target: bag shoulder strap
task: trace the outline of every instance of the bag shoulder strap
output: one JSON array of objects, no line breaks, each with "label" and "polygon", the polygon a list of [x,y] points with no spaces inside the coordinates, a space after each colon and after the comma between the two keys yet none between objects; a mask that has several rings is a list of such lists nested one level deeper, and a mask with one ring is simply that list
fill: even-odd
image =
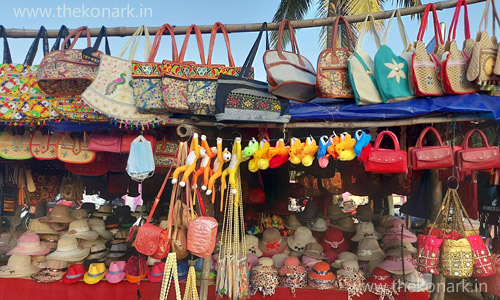
[{"label": "bag shoulder strap", "polygon": [[212,28],[209,46],[208,59],[207,64],[211,66],[214,45],[217,33],[219,28],[223,34],[227,50],[229,65],[231,67],[235,67],[235,65],[233,57],[231,51],[230,43],[227,30],[223,24],[219,22],[216,22],[213,26]]},{"label": "bag shoulder strap", "polygon": [[163,24],[160,28],[156,33],[151,52],[148,58],[148,62],[154,62],[155,60],[156,55],[158,51],[161,40],[165,30],[167,30],[171,37],[172,41],[172,61],[176,62],[180,59],[179,58],[176,41],[175,38],[175,34],[173,29],[171,25],[167,24]]},{"label": "bag shoulder strap", "polygon": [[249,53],[244,63],[241,71],[239,75],[240,78],[248,78],[250,74],[252,66],[256,56],[261,40],[263,34],[265,31],[266,39],[266,50],[269,50],[269,39],[268,35],[267,22],[264,22],[261,27],[258,35],[256,40]]},{"label": "bag shoulder strap", "polygon": [[350,24],[344,16],[340,15],[336,17],[333,27],[332,38],[332,43],[331,48],[335,54],[336,49],[338,48],[337,43],[339,32],[339,21],[343,21],[345,25],[347,34],[347,46],[349,50],[354,51],[354,36],[351,29]]},{"label": "bag shoulder strap", "polygon": [[398,10],[393,11],[393,12],[386,28],[386,31],[381,41],[381,45],[385,45],[387,41],[389,33],[392,23],[394,16],[396,16],[398,24],[400,36],[402,42],[405,49],[407,49],[410,42],[405,29],[404,25],[402,21],[400,11]]},{"label": "bag shoulder strap", "polygon": [[149,32],[148,28],[144,25],[140,25],[134,33],[124,46],[120,52],[117,56],[118,58],[122,58],[127,49],[131,46],[128,61],[132,61],[136,54],[136,52],[142,36],[144,33],[145,41],[145,46],[144,61],[147,61],[151,51],[151,44]]},{"label": "bag shoulder strap", "polygon": [[458,22],[461,8],[463,5],[464,9],[464,28],[465,40],[471,39],[470,38],[470,31],[468,13],[467,5],[467,1],[465,0],[459,0],[456,7],[450,28],[449,27],[448,41],[455,40],[456,38],[456,31],[458,26]]},{"label": "bag shoulder strap", "polygon": [[375,25],[375,21],[374,17],[370,14],[365,18],[363,25],[363,26],[359,35],[356,47],[355,46],[355,51],[362,49],[362,43],[368,27],[373,37],[374,37],[377,48],[377,49],[380,48],[380,39],[376,30]]},{"label": "bag shoulder strap", "polygon": [[39,32],[38,32],[36,37],[29,49],[24,61],[24,65],[32,65],[37,52],[40,38],[42,38],[43,52],[44,56],[48,54],[49,50],[48,42],[47,31],[44,26],[41,26]]},{"label": "bag shoulder strap", "polygon": [[5,27],[2,25],[0,25],[0,37],[3,37],[4,42],[3,57],[3,64],[12,64],[12,61],[10,49],[7,38],[5,30]]},{"label": "bag shoulder strap", "polygon": [[198,49],[201,61],[201,65],[206,63],[205,59],[203,41],[200,29],[195,25],[191,25],[186,32],[185,38],[179,56],[179,62],[183,62],[190,36],[193,31],[195,32],[198,48]]},{"label": "bag shoulder strap", "polygon": [[[62,25],[60,29],[57,37],[51,49],[51,51],[59,50],[61,40],[65,40],[65,38],[69,35],[69,31],[66,25]],[[71,43],[72,42],[68,39],[64,44],[64,49],[68,49],[70,47]]]},{"label": "bag shoulder strap", "polygon": [[[105,41],[105,54],[107,55],[111,55],[108,38],[107,35],[107,30],[105,26],[102,26],[100,31],[94,43],[94,45],[83,50],[82,51],[82,55],[92,57],[92,53],[96,52],[99,48],[102,40],[104,37]],[[90,36],[90,31],[86,31],[88,32],[87,36]],[[76,40],[72,43],[74,44]]]},{"label": "bag shoulder strap", "polygon": [[421,24],[417,37],[417,41],[423,41],[423,37],[424,37],[427,26],[429,13],[432,10],[434,30],[436,45],[436,46],[441,45],[444,43],[440,28],[439,21],[434,3],[429,3],[427,5],[423,15]]}]

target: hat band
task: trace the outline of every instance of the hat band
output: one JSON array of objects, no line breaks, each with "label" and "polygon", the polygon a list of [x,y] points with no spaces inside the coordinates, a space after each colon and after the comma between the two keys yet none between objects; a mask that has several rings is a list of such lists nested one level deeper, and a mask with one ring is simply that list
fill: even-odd
[{"label": "hat band", "polygon": [[301,246],[296,245],[293,247],[293,251],[294,250],[298,252],[301,252],[305,250],[305,246],[299,247]]},{"label": "hat band", "polygon": [[107,250],[105,247],[104,249],[97,251],[91,251],[89,255],[92,255],[106,252]]},{"label": "hat band", "polygon": [[80,273],[78,274],[72,275],[68,275],[67,273],[66,278],[68,279],[74,279],[82,276],[83,274],[84,276],[84,273]]},{"label": "hat band", "polygon": [[106,272],[104,271],[99,273],[93,274],[87,273],[87,276],[90,277],[97,277],[101,276]]},{"label": "hat band", "polygon": [[281,238],[277,241],[273,242],[266,242],[266,247],[267,251],[271,251],[274,250],[278,251],[280,247],[280,243],[282,242],[282,238],[280,237]]},{"label": "hat band", "polygon": [[325,275],[327,275],[332,272],[330,270],[324,271],[319,271],[313,268],[312,271],[316,274],[324,276]]},{"label": "hat band", "polygon": [[379,250],[372,250],[360,249],[362,250],[358,250],[358,256],[362,256],[362,257],[366,256],[370,256],[376,254],[376,253],[380,253],[381,252],[380,248]]},{"label": "hat band", "polygon": [[[149,273],[153,276],[163,276],[163,273],[155,273],[151,272]],[[182,275],[178,274],[180,275],[178,276],[184,276]]]},{"label": "hat band", "polygon": [[123,274],[123,270],[120,270],[116,271],[108,271],[108,274],[113,275]]},{"label": "hat band", "polygon": [[90,230],[90,228],[88,227],[84,228],[73,228],[73,229],[71,228],[69,229],[68,234],[75,234],[89,232]]},{"label": "hat band", "polygon": [[66,272],[64,271],[68,268],[54,269],[56,268],[45,268],[46,271],[53,272]]},{"label": "hat band", "polygon": [[111,250],[110,253],[124,253],[127,251],[125,250]]},{"label": "hat band", "polygon": [[117,241],[121,240],[125,241],[126,239],[127,238],[116,237],[113,239]]},{"label": "hat band", "polygon": [[37,241],[38,242],[20,243],[15,247],[21,250],[26,250],[32,248],[36,248],[40,247],[40,243],[41,242]]},{"label": "hat band", "polygon": [[70,245],[68,246],[58,246],[56,250],[56,251],[61,252],[67,252],[77,250],[79,247],[75,245]]},{"label": "hat band", "polygon": [[379,275],[372,275],[373,278],[377,280],[381,280],[382,281],[387,280],[391,277],[388,275],[383,276]]},{"label": "hat band", "polygon": [[342,238],[342,240],[337,242],[326,240],[328,239],[324,239],[324,242],[330,245],[332,248],[337,249],[340,245],[341,244],[344,242],[344,238]]}]

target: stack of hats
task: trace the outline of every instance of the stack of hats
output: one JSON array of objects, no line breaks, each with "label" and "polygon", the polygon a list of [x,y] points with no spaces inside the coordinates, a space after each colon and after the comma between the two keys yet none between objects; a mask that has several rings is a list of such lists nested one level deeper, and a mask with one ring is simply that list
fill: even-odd
[{"label": "stack of hats", "polygon": [[94,216],[92,217],[100,218],[104,218],[104,219],[112,215],[113,215],[112,205],[100,205],[97,211],[92,214]]},{"label": "stack of hats", "polygon": [[68,228],[69,224],[76,219],[71,217],[70,208],[67,206],[58,204],[53,207],[50,212],[48,216],[40,218],[39,219],[40,222],[48,223],[53,229],[59,232],[64,231]]},{"label": "stack of hats", "polygon": [[263,236],[259,243],[259,248],[262,253],[262,256],[270,258],[278,253],[282,253],[286,250],[287,246],[287,238],[282,236],[281,235],[279,230],[273,227],[267,229],[263,232]]},{"label": "stack of hats", "polygon": [[57,246],[57,242],[59,239],[59,232],[52,228],[49,223],[45,223],[40,221],[40,219],[33,219],[29,222],[27,233],[33,233],[38,234],[41,242],[49,246],[50,250],[54,251]]},{"label": "stack of hats", "polygon": [[253,268],[251,272],[250,289],[250,293],[253,297],[259,290],[265,296],[274,295],[275,289],[279,282],[278,277],[278,272],[273,265],[273,259],[266,257],[261,257],[259,261],[258,265]]},{"label": "stack of hats", "polygon": [[341,267],[337,272],[337,281],[339,289],[346,290],[348,293],[348,299],[350,300],[354,297],[363,295],[365,284],[365,277],[363,273],[360,269],[358,262],[353,260],[344,260]]},{"label": "stack of hats", "polygon": [[12,254],[9,258],[8,262],[6,266],[0,266],[0,278],[29,278],[33,274],[39,271],[39,268],[32,265],[31,257],[27,255],[17,254]]},{"label": "stack of hats", "polygon": [[292,255],[297,257],[303,254],[305,250],[305,246],[310,243],[317,242],[314,238],[310,229],[306,227],[300,227],[295,230],[295,231],[287,240],[288,245],[292,252]]},{"label": "stack of hats", "polygon": [[51,259],[70,262],[74,262],[81,261],[87,257],[91,249],[80,246],[76,238],[71,236],[64,236],[59,239],[56,250],[48,255],[47,254],[47,259]]},{"label": "stack of hats", "polygon": [[349,250],[350,246],[349,239],[345,238],[343,232],[337,228],[333,227],[328,229],[325,233],[324,238],[321,242],[321,244],[326,252],[330,250],[334,251],[338,254]]},{"label": "stack of hats", "polygon": [[385,254],[381,248],[376,238],[370,237],[365,237],[359,242],[358,246],[357,255],[360,262],[363,262],[362,267],[366,275],[367,274],[371,274],[371,271],[376,267],[384,260]]},{"label": "stack of hats", "polygon": [[68,264],[66,261],[63,261],[51,259],[47,259],[45,267],[36,273],[31,275],[31,278],[35,281],[39,283],[50,283],[58,281],[62,279],[64,274],[67,272]]},{"label": "stack of hats", "polygon": [[418,241],[416,235],[408,230],[403,219],[394,219],[390,220],[386,223],[386,227],[383,238],[383,242],[387,245],[392,244],[395,242],[401,242],[401,235],[403,235],[403,243],[414,243]]},{"label": "stack of hats", "polygon": [[285,258],[282,268],[279,269],[278,274],[279,283],[285,287],[290,288],[294,296],[295,294],[295,288],[301,288],[307,286],[308,282],[307,272],[304,267],[300,266],[300,263],[297,257],[289,256]]},{"label": "stack of hats", "polygon": [[36,256],[45,255],[50,252],[50,246],[46,244],[41,242],[39,236],[34,233],[25,233],[19,237],[16,247],[6,253],[7,256],[15,254],[31,256]]},{"label": "stack of hats", "polygon": [[309,283],[313,288],[322,290],[327,289],[334,289],[335,275],[330,269],[330,264],[321,261],[316,263],[312,269],[308,273],[308,279]]},{"label": "stack of hats", "polygon": [[384,233],[383,241],[388,252],[386,257],[379,267],[393,274],[402,275],[404,270],[404,274],[410,274],[416,270],[416,264],[411,254],[416,252],[411,244],[417,241],[417,237],[407,229],[404,220],[398,219],[397,218],[388,221],[386,224],[386,230]]},{"label": "stack of hats", "polygon": [[335,262],[331,264],[332,267],[336,269],[341,269],[343,265],[344,262],[349,261],[353,261],[358,262],[358,258],[357,255],[351,252],[343,252],[339,254],[338,258]]}]

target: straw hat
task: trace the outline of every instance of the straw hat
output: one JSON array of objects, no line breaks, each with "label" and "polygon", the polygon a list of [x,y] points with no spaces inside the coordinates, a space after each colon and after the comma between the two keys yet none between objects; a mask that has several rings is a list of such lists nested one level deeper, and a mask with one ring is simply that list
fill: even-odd
[{"label": "straw hat", "polygon": [[371,221],[382,218],[383,212],[376,214],[374,214],[369,204],[365,204],[367,205],[362,205],[357,207],[357,213],[353,216],[356,218],[362,221]]},{"label": "straw hat", "polygon": [[276,228],[272,227],[267,229],[263,233],[263,238],[259,242],[259,248],[262,252],[264,257],[271,257],[275,254],[279,253],[283,253],[287,245],[287,241],[286,237],[282,237],[279,230]]},{"label": "straw hat", "polygon": [[42,244],[38,235],[34,233],[25,233],[19,237],[18,242],[15,248],[6,253],[7,256],[14,254],[29,255],[45,255],[50,252],[50,245]]},{"label": "straw hat", "polygon": [[29,223],[27,232],[39,234],[58,234],[58,232],[51,227],[48,223],[42,222],[41,223],[40,218],[36,219],[32,219]]},{"label": "straw hat", "polygon": [[314,222],[319,216],[320,214],[317,203],[312,201],[309,201],[304,209],[305,210],[296,214],[299,221],[300,221],[305,224]]},{"label": "straw hat", "polygon": [[322,290],[327,289],[332,289],[334,286],[335,275],[330,270],[330,266],[327,262],[320,262],[316,263],[312,270],[308,272],[308,277],[309,283],[313,288]]},{"label": "straw hat", "polygon": [[314,238],[310,229],[306,227],[300,227],[295,230],[295,231],[292,236],[290,236],[287,240],[288,245],[292,251],[298,252],[299,253],[303,253],[305,250],[305,246],[308,244],[316,241]]},{"label": "straw hat", "polygon": [[40,269],[42,269],[46,267],[46,262],[47,260],[45,255],[42,255],[38,256],[31,256],[31,259],[32,265]]},{"label": "straw hat", "polygon": [[75,220],[88,219],[89,213],[84,209],[75,209],[71,211],[71,217],[75,219]]},{"label": "straw hat", "polygon": [[151,269],[149,273],[148,271],[147,277],[150,282],[158,282],[162,281],[165,267],[165,262],[158,262],[154,264]]},{"label": "straw hat", "polygon": [[247,253],[248,254],[254,254],[258,256],[259,257],[261,257],[263,253],[262,252],[259,248],[259,242],[258,238],[253,235],[249,235],[247,234],[245,238],[246,239]]},{"label": "straw hat", "polygon": [[38,219],[42,222],[59,223],[69,223],[75,220],[71,217],[70,213],[70,209],[68,206],[62,205],[55,205],[52,209],[49,214],[49,216],[40,218]]},{"label": "straw hat", "polygon": [[88,272],[86,272],[83,278],[84,282],[88,284],[95,284],[99,282],[105,276],[106,272],[106,267],[104,263],[92,263],[89,267]]},{"label": "straw hat", "polygon": [[109,251],[103,243],[93,245],[90,249],[90,252],[87,258],[85,258],[89,260],[96,259],[102,259],[106,257],[108,255]]},{"label": "straw hat", "polygon": [[[125,274],[123,270],[124,270],[126,263],[125,261],[114,261],[110,263],[109,269],[106,273],[106,280],[111,283],[118,283],[122,281],[125,277]],[[157,281],[152,281],[155,282]]]},{"label": "straw hat", "polygon": [[49,226],[54,230],[55,230],[60,234],[64,234],[67,230],[69,227],[69,223],[56,223],[48,222]]},{"label": "straw hat", "polygon": [[337,252],[338,253],[344,252],[349,250],[350,246],[350,244],[349,240],[345,238],[341,230],[337,228],[330,228],[325,232],[324,237],[322,242],[321,240],[321,246],[322,244],[324,250],[333,250]]},{"label": "straw hat", "polygon": [[337,220],[350,216],[349,214],[343,212],[339,206],[338,204],[333,204],[329,206],[328,205],[326,218],[333,220]]},{"label": "straw hat", "polygon": [[114,234],[113,241],[111,241],[112,244],[123,243],[125,242],[128,236],[128,232],[124,231],[119,231]]},{"label": "straw hat", "polygon": [[61,280],[63,276],[66,272],[68,265],[67,261],[63,261],[48,259],[46,263],[46,267],[36,273],[31,275],[31,278],[35,281],[39,283],[50,283]]},{"label": "straw hat", "polygon": [[383,258],[385,254],[381,248],[377,240],[371,237],[368,237],[364,238],[359,242],[357,254],[360,261],[368,261],[375,260]]},{"label": "straw hat", "polygon": [[358,258],[356,254],[349,252],[343,252],[339,254],[338,258],[335,262],[331,264],[332,267],[338,269],[342,268],[344,262],[349,261],[358,261]]},{"label": "straw hat", "polygon": [[113,238],[113,234],[110,232],[106,230],[106,226],[104,221],[102,219],[94,218],[93,218],[88,221],[88,224],[91,230],[95,231],[103,238],[107,240],[109,240]]},{"label": "straw hat", "polygon": [[95,241],[98,238],[99,234],[95,231],[94,231],[89,228],[88,221],[84,219],[80,220],[76,220],[70,223],[69,229],[67,234],[65,235],[77,238],[91,241]]},{"label": "straw hat", "polygon": [[404,242],[402,246],[400,241],[395,241],[394,243],[388,244],[384,246],[384,252],[385,252],[387,256],[401,256],[401,248],[403,248],[403,255],[413,254],[417,252],[417,249],[410,243],[406,243]]},{"label": "straw hat", "polygon": [[351,233],[357,232],[356,231],[355,223],[351,217],[347,217],[345,218],[339,219],[336,224],[332,225],[332,227],[337,228],[344,232]]},{"label": "straw hat", "polygon": [[79,245],[85,248],[90,248],[96,245],[101,244],[107,244],[105,243],[109,242],[101,237],[100,237],[94,241],[83,240],[79,240]]},{"label": "straw hat", "polygon": [[342,265],[341,269],[337,271],[337,276],[353,276],[351,275],[358,273],[356,272],[360,272],[360,269],[358,261],[351,260],[347,260],[343,262]]},{"label": "straw hat", "polygon": [[62,279],[62,283],[65,284],[71,284],[75,283],[84,277],[86,270],[83,264],[73,264],[69,266],[67,273],[63,275]]},{"label": "straw hat", "polygon": [[312,223],[309,223],[307,224],[308,228],[312,231],[319,232],[323,232],[327,230],[328,228],[326,220],[322,218],[318,218],[317,220]]},{"label": "straw hat", "polygon": [[362,222],[357,224],[356,225],[356,235],[350,239],[353,241],[356,242],[362,241],[361,240],[366,237],[371,237],[377,239],[381,239],[383,235],[375,231],[373,223],[369,222]]},{"label": "straw hat", "polygon": [[314,242],[310,243],[308,243],[305,248],[304,254],[310,257],[312,257],[317,259],[324,260],[328,258],[324,255],[324,251],[322,246],[321,245],[321,244]]},{"label": "straw hat", "polygon": [[107,217],[112,215],[113,213],[112,207],[109,205],[101,205],[97,211],[98,212],[94,212],[93,215],[95,217]]},{"label": "straw hat", "polygon": [[79,246],[76,238],[68,236],[64,236],[59,239],[56,251],[47,255],[47,259],[53,259],[67,261],[80,261],[87,257],[89,253],[90,248],[84,248]]},{"label": "straw hat", "polygon": [[292,214],[287,217],[284,225],[287,229],[291,230],[295,230],[300,227],[302,226],[302,225],[295,214]]},{"label": "straw hat", "polygon": [[57,247],[57,243],[59,239],[60,235],[58,234],[39,234],[40,239],[41,243],[47,245],[50,249],[52,251],[56,249]]},{"label": "straw hat", "polygon": [[[378,266],[381,268],[386,270],[391,273],[399,275],[403,275],[402,266],[402,260],[401,256],[389,256],[385,258],[385,260]],[[404,264],[405,274],[408,274],[415,271],[416,267],[416,264],[411,255],[405,255],[404,258]]]},{"label": "straw hat", "polygon": [[26,255],[17,254],[13,254],[9,259],[7,265],[0,267],[0,278],[17,278],[28,277],[33,274],[40,270],[32,265],[30,256]]}]

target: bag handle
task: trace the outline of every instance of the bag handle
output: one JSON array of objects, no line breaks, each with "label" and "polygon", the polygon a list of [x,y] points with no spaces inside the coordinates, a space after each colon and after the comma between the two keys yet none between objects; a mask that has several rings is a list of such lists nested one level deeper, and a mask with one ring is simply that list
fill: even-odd
[{"label": "bag handle", "polygon": [[389,33],[392,23],[394,17],[396,16],[397,19],[400,36],[402,42],[405,50],[408,49],[408,46],[410,42],[405,29],[404,24],[402,21],[401,14],[399,10],[394,10],[389,21],[385,32],[381,42],[381,45],[385,45],[387,41]]},{"label": "bag handle", "polygon": [[392,132],[387,130],[382,132],[377,136],[376,142],[375,140],[374,150],[378,150],[382,140],[383,140],[383,137],[387,135],[388,136],[393,140],[394,146],[394,151],[400,151],[400,149],[399,142],[397,136]]},{"label": "bag handle", "polygon": [[361,50],[362,48],[362,43],[365,35],[367,31],[367,27],[369,27],[369,29],[375,40],[376,45],[378,50],[379,47],[380,49],[380,39],[376,30],[375,25],[375,20],[374,18],[370,13],[365,19],[360,33],[358,37],[358,41],[356,47],[355,46],[355,51]]},{"label": "bag handle", "polygon": [[[457,4],[452,22],[450,26],[448,37],[448,41],[455,40],[456,38],[456,31],[458,26],[458,22],[461,8],[463,5],[464,9],[464,28],[465,38],[466,40],[470,39],[470,30],[468,14],[467,1],[465,0],[461,0],[457,2]],[[453,35],[452,37],[452,33],[453,31]]]},{"label": "bag handle", "polygon": [[97,51],[98,51],[101,42],[104,37],[105,41],[105,54],[107,55],[111,55],[108,38],[107,35],[107,30],[105,26],[102,26],[100,31],[94,43],[94,46],[86,48],[87,49],[82,50],[82,55],[85,56],[93,57],[92,54],[93,53]]},{"label": "bag handle", "polygon": [[422,145],[423,139],[428,132],[430,132],[434,134],[436,136],[439,143],[439,146],[443,147],[443,143],[440,135],[437,130],[433,127],[430,126],[430,127],[425,128],[421,133],[416,145],[417,150],[418,149],[422,149],[423,146]]},{"label": "bag handle", "polygon": [[43,40],[42,43],[44,56],[48,54],[49,50],[48,42],[47,31],[44,26],[41,26],[38,33],[28,51],[23,64],[31,66],[32,65],[37,52],[40,38],[44,39]]},{"label": "bag handle", "polygon": [[434,30],[435,36],[436,45],[441,45],[444,43],[440,28],[439,22],[436,10],[434,3],[429,3],[427,5],[423,15],[421,24],[417,37],[417,41],[423,41],[424,36],[426,31],[428,21],[428,17],[431,9],[432,9],[433,19]]},{"label": "bag handle", "polygon": [[[66,25],[62,25],[60,29],[57,37],[51,49],[51,51],[59,50],[61,40],[63,40],[69,35],[69,31]],[[62,45],[64,45],[64,49],[68,49],[70,46],[72,41],[68,40]]]},{"label": "bag handle", "polygon": [[256,40],[249,53],[244,63],[240,73],[239,76],[241,78],[248,78],[250,74],[252,66],[256,56],[261,40],[263,34],[265,31],[266,39],[266,50],[269,50],[269,40],[268,33],[267,22],[264,22],[261,27],[258,35]]},{"label": "bag handle", "polygon": [[5,30],[5,27],[2,25],[0,25],[0,37],[3,37],[4,44],[3,55],[3,64],[12,64],[12,61],[10,49],[7,38]]},{"label": "bag handle", "polygon": [[149,224],[152,217],[160,200],[161,196],[168,181],[172,170],[172,166],[171,165],[168,172],[156,197],[150,212],[146,221],[145,224]]},{"label": "bag handle", "polygon": [[174,283],[175,290],[176,296],[176,300],[182,300],[178,278],[177,261],[176,254],[177,253],[173,252],[168,254],[166,261],[161,288],[160,295],[160,300],[167,300],[170,287],[172,280]]},{"label": "bag handle", "polygon": [[181,51],[179,55],[179,62],[183,63],[190,35],[193,30],[195,32],[198,48],[201,61],[201,64],[206,64],[205,60],[204,51],[203,41],[201,33],[201,30],[194,24],[190,26],[186,32],[185,37]]},{"label": "bag handle", "polygon": [[127,49],[132,45],[130,51],[128,61],[132,61],[135,56],[141,38],[144,33],[145,39],[145,44],[144,61],[147,60],[151,51],[151,44],[149,32],[148,28],[144,25],[140,25],[134,33],[124,46],[120,52],[117,56],[118,58],[122,58]]},{"label": "bag handle", "polygon": [[68,50],[73,49],[74,46],[81,35],[83,31],[86,31],[87,39],[87,47],[91,47],[91,40],[90,31],[88,27],[87,26],[83,26],[74,30],[68,35],[64,38],[63,45],[64,45],[71,39],[69,38],[74,38],[73,42],[72,42],[68,48],[63,49],[63,51],[67,49]]},{"label": "bag handle", "polygon": [[[483,141],[483,146],[487,148],[490,147],[490,146],[484,133],[484,132],[478,129],[471,129],[466,135],[464,139],[464,143],[463,148],[464,150],[468,150],[469,148],[469,141],[471,136],[476,132],[478,132],[480,135]],[[472,148],[471,146],[470,148]]]},{"label": "bag handle", "polygon": [[348,21],[344,16],[340,15],[336,17],[333,27],[332,40],[332,47],[331,49],[333,50],[332,59],[332,61],[334,57],[338,60],[337,55],[336,57],[337,43],[339,32],[338,28],[339,26],[339,22],[342,20],[344,23],[346,28],[347,34],[347,41],[348,39],[347,46],[349,51],[350,49],[353,53],[354,51],[354,37]]},{"label": "bag handle", "polygon": [[227,50],[229,65],[231,67],[235,67],[235,65],[233,57],[231,51],[230,43],[227,30],[223,24],[219,22],[216,22],[213,26],[212,28],[209,47],[208,57],[207,64],[211,66],[213,51],[213,49],[216,37],[219,27],[223,35]]},{"label": "bag handle", "polygon": [[292,26],[290,21],[288,19],[284,19],[280,24],[278,34],[278,42],[276,48],[278,55],[281,60],[287,60],[283,53],[282,39],[285,26],[288,26],[288,28],[290,36],[290,40],[292,48],[292,53],[296,54],[298,58],[298,61],[300,65],[305,66],[305,64],[300,53],[297,42],[295,36],[294,30]]},{"label": "bag handle", "polygon": [[[487,0],[479,26],[480,31],[482,26],[484,31],[487,31],[488,21],[488,15],[490,8],[490,4],[491,6],[492,18],[493,18],[492,23],[492,33],[494,37],[495,35],[495,19],[500,26],[500,21],[496,11],[495,3],[491,0]],[[484,22],[484,26],[483,28],[483,24]]]},{"label": "bag handle", "polygon": [[174,62],[178,62],[179,58],[175,36],[173,28],[168,24],[163,24],[157,32],[154,40],[152,49],[150,55],[148,59],[148,62],[154,62],[156,55],[158,51],[161,40],[165,30],[169,30],[168,31],[172,39],[172,61]]}]

